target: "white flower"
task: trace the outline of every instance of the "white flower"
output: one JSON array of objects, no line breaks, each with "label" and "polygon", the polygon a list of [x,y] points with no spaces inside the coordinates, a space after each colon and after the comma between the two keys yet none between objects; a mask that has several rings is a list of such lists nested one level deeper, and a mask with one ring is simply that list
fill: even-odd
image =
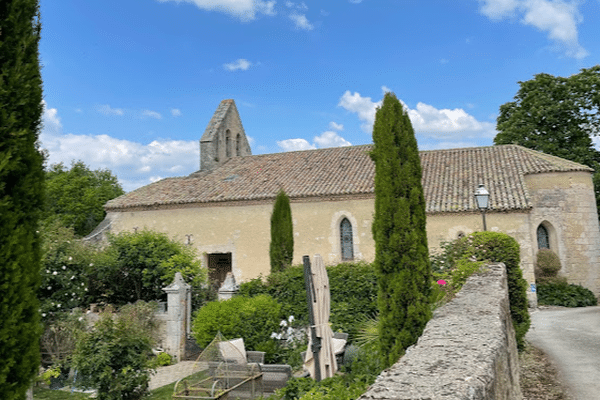
[{"label": "white flower", "polygon": [[60,308],[61,306],[61,304],[57,304],[57,308]]},{"label": "white flower", "polygon": [[93,265],[93,263],[89,263],[91,264],[88,266],[92,267]]},{"label": "white flower", "polygon": [[57,271],[55,271],[54,270],[53,275],[57,275]]},{"label": "white flower", "polygon": [[72,261],[72,257],[70,255],[68,259],[70,261]]},{"label": "white flower", "polygon": [[82,321],[83,319],[83,317],[79,317],[79,319],[77,320]]},{"label": "white flower", "polygon": [[281,328],[282,327],[286,327],[287,326],[287,322],[286,320],[282,320],[280,323]]},{"label": "white flower", "polygon": [[70,280],[72,280],[76,277],[74,276],[75,275],[71,276]]},{"label": "white flower", "polygon": [[88,289],[86,288],[83,290],[88,291]]},{"label": "white flower", "polygon": [[82,281],[81,286],[84,286],[84,283]]},{"label": "white flower", "polygon": [[290,315],[288,319],[289,323],[291,324],[294,320],[294,316],[292,315]]},{"label": "white flower", "polygon": [[66,270],[66,266],[63,266],[62,269],[65,270]]},{"label": "white flower", "polygon": [[53,287],[49,286],[48,285],[47,290],[51,290],[52,288]]},{"label": "white flower", "polygon": [[46,270],[46,273],[49,274],[50,272],[50,270]]},{"label": "white flower", "polygon": [[75,297],[75,293],[72,293],[72,297]]},{"label": "white flower", "polygon": [[278,334],[276,332],[272,332],[271,337],[270,335],[271,339],[276,339]]},{"label": "white flower", "polygon": [[46,313],[42,313],[42,317],[46,317]]}]

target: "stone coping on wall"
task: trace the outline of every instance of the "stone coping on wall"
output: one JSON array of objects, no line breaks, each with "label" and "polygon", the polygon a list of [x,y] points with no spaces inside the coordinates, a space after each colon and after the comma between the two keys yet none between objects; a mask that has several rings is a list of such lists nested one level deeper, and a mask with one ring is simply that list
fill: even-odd
[{"label": "stone coping on wall", "polygon": [[493,264],[485,267],[485,271],[470,277],[454,300],[436,310],[417,343],[395,364],[379,376],[374,384],[358,399],[405,400],[481,400],[522,399],[519,383],[517,346],[509,306],[506,271],[504,264]]}]

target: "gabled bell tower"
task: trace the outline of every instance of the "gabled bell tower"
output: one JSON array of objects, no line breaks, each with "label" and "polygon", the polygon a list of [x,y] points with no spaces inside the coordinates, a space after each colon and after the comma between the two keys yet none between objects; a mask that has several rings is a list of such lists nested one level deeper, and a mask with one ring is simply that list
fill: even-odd
[{"label": "gabled bell tower", "polygon": [[222,101],[211,119],[200,141],[200,171],[213,169],[234,157],[251,155],[251,149],[243,128],[237,108],[233,99],[228,99]]}]

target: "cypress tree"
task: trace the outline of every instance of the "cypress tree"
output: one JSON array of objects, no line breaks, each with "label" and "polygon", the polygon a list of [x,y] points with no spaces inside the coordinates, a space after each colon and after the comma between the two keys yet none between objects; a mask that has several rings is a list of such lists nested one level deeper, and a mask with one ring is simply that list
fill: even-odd
[{"label": "cypress tree", "polygon": [[282,189],[277,195],[273,210],[271,217],[271,238],[269,254],[270,258],[271,272],[277,272],[282,271],[292,265],[294,240],[293,237],[293,227],[290,203],[289,198]]},{"label": "cypress tree", "polygon": [[40,361],[39,340],[41,329],[37,291],[40,284],[40,240],[38,230],[38,220],[43,207],[43,157],[37,146],[42,114],[42,85],[38,55],[38,47],[41,27],[37,0],[2,0],[0,4],[0,322],[0,398],[4,400],[24,399],[26,392],[38,370]]},{"label": "cypress tree", "polygon": [[386,93],[381,107],[377,110],[373,131],[374,146],[370,156],[375,164],[375,213],[372,227],[376,252],[374,263],[378,274],[378,293],[380,350],[386,366],[392,365],[403,355],[406,348],[416,342],[431,314],[429,303],[431,272],[427,245],[425,203],[421,181],[422,173],[416,139],[411,123],[406,111],[393,93]]}]

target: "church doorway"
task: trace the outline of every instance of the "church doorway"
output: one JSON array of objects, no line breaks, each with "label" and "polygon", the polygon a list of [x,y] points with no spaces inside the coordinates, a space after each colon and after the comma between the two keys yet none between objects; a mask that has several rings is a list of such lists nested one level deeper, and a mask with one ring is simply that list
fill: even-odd
[{"label": "church doorway", "polygon": [[224,281],[227,273],[232,271],[232,253],[213,253],[208,255],[208,265],[209,279],[211,286],[220,287]]}]

